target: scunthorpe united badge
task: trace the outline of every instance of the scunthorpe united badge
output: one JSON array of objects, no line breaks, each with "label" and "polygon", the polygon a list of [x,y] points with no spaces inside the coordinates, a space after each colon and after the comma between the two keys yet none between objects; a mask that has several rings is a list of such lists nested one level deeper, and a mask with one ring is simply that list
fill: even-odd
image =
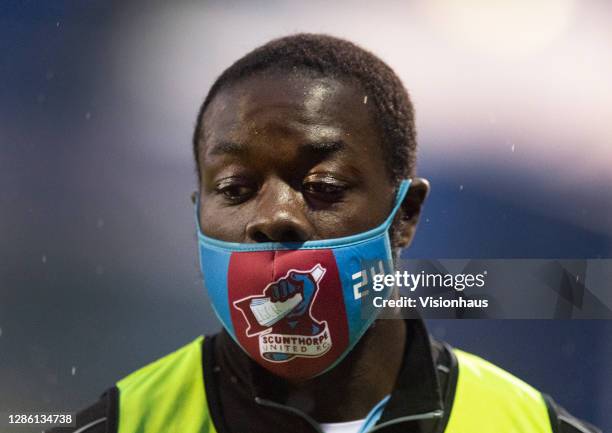
[{"label": "scunthorpe united badge", "polygon": [[318,321],[312,314],[312,306],[316,300],[320,282],[326,273],[326,269],[319,263],[308,271],[291,269],[287,272],[285,276],[267,285],[263,290],[261,295],[249,296],[234,302],[233,306],[242,313],[248,324],[246,331],[247,337],[258,338],[261,357],[273,362],[286,362],[297,357],[319,357],[325,354],[332,346],[332,341],[326,321]]}]

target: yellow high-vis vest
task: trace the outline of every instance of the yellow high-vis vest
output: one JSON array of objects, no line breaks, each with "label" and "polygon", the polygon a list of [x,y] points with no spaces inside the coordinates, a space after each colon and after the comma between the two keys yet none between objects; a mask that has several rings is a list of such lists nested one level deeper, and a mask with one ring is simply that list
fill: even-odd
[{"label": "yellow high-vis vest", "polygon": [[[117,383],[119,394],[118,433],[216,433],[207,404],[202,367],[203,336],[198,338],[174,352],[136,371]],[[458,377],[452,408],[444,408],[451,411],[445,433],[552,433],[547,407],[541,393],[509,373],[474,355],[453,349],[458,362]]]}]

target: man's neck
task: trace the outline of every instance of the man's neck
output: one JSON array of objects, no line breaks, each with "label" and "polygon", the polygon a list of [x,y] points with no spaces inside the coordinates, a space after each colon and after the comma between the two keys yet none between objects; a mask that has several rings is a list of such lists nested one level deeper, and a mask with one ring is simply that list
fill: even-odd
[{"label": "man's neck", "polygon": [[[261,368],[251,369],[257,373],[256,381],[275,385],[283,390],[277,395],[282,395],[284,400],[279,402],[296,408],[308,414],[319,422],[342,422],[365,418],[369,412],[379,401],[392,392],[403,361],[406,337],[406,325],[404,320],[376,320],[344,360],[327,373],[304,382],[291,382],[275,376]],[[248,357],[242,350],[233,350],[234,356]],[[253,364],[249,357],[248,361],[239,365]],[[226,344],[236,344],[228,338]]]},{"label": "man's neck", "polygon": [[373,324],[355,347],[340,364],[327,373],[302,383],[288,384],[288,404],[303,410],[320,422],[342,422],[365,418],[371,409],[393,390],[396,379],[402,366],[406,336],[406,326],[404,320],[378,320]]}]

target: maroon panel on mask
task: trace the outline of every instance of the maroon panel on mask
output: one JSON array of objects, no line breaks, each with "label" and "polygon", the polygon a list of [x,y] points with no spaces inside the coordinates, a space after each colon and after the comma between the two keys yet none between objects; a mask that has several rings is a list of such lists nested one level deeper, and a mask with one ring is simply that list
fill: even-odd
[{"label": "maroon panel on mask", "polygon": [[234,252],[230,258],[228,281],[228,297],[231,319],[238,342],[256,362],[278,376],[294,379],[307,379],[321,373],[331,366],[344,354],[349,342],[349,333],[341,282],[333,251],[326,249],[314,250],[263,251],[253,252]]}]

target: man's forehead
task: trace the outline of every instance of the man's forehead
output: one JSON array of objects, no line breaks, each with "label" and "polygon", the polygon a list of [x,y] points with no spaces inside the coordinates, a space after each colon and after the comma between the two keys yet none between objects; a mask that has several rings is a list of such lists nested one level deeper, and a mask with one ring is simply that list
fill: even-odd
[{"label": "man's forehead", "polygon": [[367,99],[360,87],[342,80],[326,77],[320,78],[302,77],[276,74],[258,75],[240,81],[218,92],[204,114],[204,136],[200,138],[202,144],[208,148],[220,145],[230,150],[229,143],[239,144],[255,137],[293,135],[298,135],[303,143],[330,143],[353,140],[357,135],[371,140],[378,141],[370,112],[365,103]]},{"label": "man's forehead", "polygon": [[355,83],[331,76],[312,76],[296,73],[276,71],[258,73],[238,80],[231,84],[225,85],[216,96],[223,94],[227,97],[249,98],[258,103],[272,101],[285,102],[289,100],[296,101],[328,98],[332,96],[339,96],[343,93],[356,91],[359,86]]},{"label": "man's forehead", "polygon": [[257,75],[243,79],[220,90],[213,99],[204,114],[204,122],[208,130],[215,126],[229,126],[223,123],[253,122],[258,116],[264,119],[268,116],[280,115],[289,116],[293,119],[304,121],[323,121],[339,123],[357,117],[362,120],[369,120],[370,113],[364,101],[368,102],[365,92],[356,84],[330,77],[307,77],[275,73],[264,75]]}]

